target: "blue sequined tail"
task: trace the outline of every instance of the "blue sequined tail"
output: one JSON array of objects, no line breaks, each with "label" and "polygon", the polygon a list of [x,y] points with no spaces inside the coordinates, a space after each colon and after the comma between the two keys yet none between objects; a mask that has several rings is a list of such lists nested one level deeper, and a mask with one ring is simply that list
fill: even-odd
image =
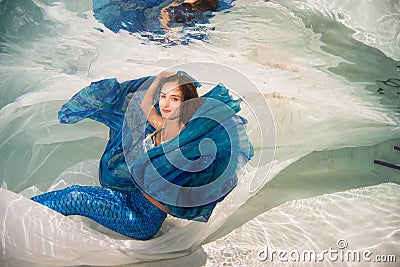
[{"label": "blue sequined tail", "polygon": [[79,186],[75,185],[61,190],[46,193],[33,197],[33,200],[65,215],[81,215],[92,219],[110,229],[127,236],[136,239],[144,240],[149,239],[155,235],[159,230],[167,215],[157,207],[148,201],[139,190],[122,191],[109,189],[104,187],[86,186]]}]

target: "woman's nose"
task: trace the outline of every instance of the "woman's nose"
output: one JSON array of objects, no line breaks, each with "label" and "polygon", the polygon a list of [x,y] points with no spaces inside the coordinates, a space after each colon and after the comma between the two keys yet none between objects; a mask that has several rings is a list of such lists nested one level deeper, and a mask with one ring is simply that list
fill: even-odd
[{"label": "woman's nose", "polygon": [[170,103],[169,99],[166,99],[164,102],[164,106],[163,104],[164,108],[168,107]]}]

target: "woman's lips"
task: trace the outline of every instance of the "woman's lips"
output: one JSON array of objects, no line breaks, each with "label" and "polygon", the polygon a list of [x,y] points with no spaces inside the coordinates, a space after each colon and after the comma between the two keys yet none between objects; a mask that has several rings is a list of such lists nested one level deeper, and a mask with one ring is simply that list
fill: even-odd
[{"label": "woman's lips", "polygon": [[172,111],[168,110],[162,109],[163,113],[170,113]]}]

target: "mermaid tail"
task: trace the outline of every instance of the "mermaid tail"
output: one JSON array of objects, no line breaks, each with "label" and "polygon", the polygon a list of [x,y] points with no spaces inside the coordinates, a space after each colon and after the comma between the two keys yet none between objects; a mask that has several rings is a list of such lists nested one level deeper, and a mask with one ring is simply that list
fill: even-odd
[{"label": "mermaid tail", "polygon": [[119,233],[135,239],[146,240],[154,236],[159,230],[167,215],[157,207],[148,201],[139,190],[122,191],[103,187],[87,186],[79,186],[75,185],[64,189],[46,193],[33,197],[32,200],[48,207],[64,215],[81,215],[92,219],[106,227]]}]

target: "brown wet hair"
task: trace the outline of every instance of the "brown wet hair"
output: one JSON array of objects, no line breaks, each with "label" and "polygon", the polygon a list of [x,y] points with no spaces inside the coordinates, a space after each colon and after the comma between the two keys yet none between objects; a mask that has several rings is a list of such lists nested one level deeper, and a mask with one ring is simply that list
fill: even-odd
[{"label": "brown wet hair", "polygon": [[212,11],[216,11],[218,7],[218,0],[199,0],[192,4],[186,3],[180,4],[183,6],[188,7],[188,9],[192,12],[199,12]]}]

